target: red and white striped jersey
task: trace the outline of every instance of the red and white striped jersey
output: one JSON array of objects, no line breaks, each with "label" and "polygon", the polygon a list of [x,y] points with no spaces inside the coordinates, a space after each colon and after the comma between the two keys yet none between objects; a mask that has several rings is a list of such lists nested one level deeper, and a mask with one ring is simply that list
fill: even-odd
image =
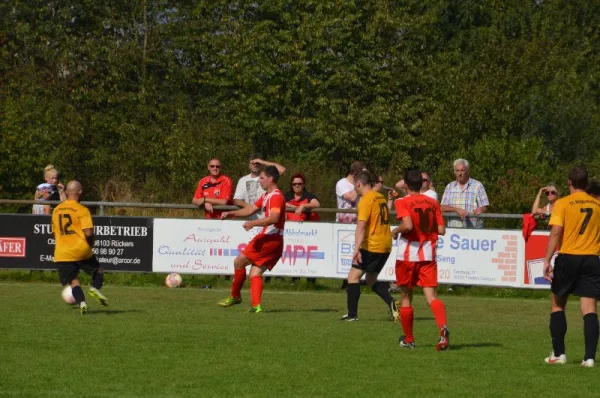
[{"label": "red and white striped jersey", "polygon": [[265,217],[269,217],[273,209],[279,210],[279,219],[275,224],[263,227],[259,234],[260,235],[273,235],[277,234],[283,237],[286,217],[286,202],[283,194],[279,189],[275,189],[270,193],[265,193],[255,202],[255,206],[262,209]]},{"label": "red and white striped jersey", "polygon": [[410,216],[413,224],[413,228],[409,233],[404,233],[398,238],[397,253],[397,260],[416,262],[425,261],[432,261],[436,259],[436,251],[438,236],[438,225],[443,225],[444,221],[439,204],[434,199],[422,194],[412,194],[394,202],[398,220],[400,220],[404,217]]}]

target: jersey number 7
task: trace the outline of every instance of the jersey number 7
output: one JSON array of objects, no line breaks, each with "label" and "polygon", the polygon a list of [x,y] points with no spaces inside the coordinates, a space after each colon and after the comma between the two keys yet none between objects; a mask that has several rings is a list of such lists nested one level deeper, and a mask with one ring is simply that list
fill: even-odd
[{"label": "jersey number 7", "polygon": [[586,213],[584,220],[581,227],[579,231],[579,235],[585,234],[584,233],[587,228],[589,222],[593,213],[593,209],[591,208],[581,208],[580,211],[582,213]]}]

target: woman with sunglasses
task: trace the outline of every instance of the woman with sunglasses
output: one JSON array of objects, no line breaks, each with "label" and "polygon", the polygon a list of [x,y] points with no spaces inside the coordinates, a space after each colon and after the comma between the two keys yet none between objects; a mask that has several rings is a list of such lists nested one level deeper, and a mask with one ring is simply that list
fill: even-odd
[{"label": "woman with sunglasses", "polygon": [[[319,215],[311,210],[312,209],[320,207],[319,199],[313,194],[306,191],[305,184],[305,176],[301,173],[297,173],[292,175],[290,183],[291,190],[285,194],[285,198],[288,211],[286,212],[288,221],[319,221]],[[288,209],[294,209],[291,211]]]},{"label": "woman with sunglasses", "polygon": [[[533,204],[532,209],[532,215],[540,217],[544,219],[549,217],[551,215],[554,205],[559,198],[560,194],[558,190],[555,185],[551,184],[541,188],[538,193]],[[545,206],[540,207],[540,205],[542,194],[544,194],[547,198],[547,202]]]}]

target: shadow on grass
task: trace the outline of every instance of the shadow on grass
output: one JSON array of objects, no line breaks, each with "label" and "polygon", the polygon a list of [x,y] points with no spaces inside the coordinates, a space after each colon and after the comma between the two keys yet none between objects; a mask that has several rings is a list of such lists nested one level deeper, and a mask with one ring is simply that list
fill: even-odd
[{"label": "shadow on grass", "polygon": [[461,344],[452,344],[452,341],[450,341],[450,345],[449,350],[459,350],[463,349],[480,348],[496,348],[501,347],[504,345],[497,343],[483,342],[483,343]]},{"label": "shadow on grass", "polygon": [[284,313],[305,312],[329,313],[332,312],[340,312],[340,310],[336,308],[337,309],[325,308],[315,308],[311,309],[272,309],[264,310],[264,312],[269,313]]},{"label": "shadow on grass", "polygon": [[90,310],[87,315],[113,315],[127,313],[146,312],[145,310],[133,309],[129,310],[107,309],[100,309],[96,310]]}]

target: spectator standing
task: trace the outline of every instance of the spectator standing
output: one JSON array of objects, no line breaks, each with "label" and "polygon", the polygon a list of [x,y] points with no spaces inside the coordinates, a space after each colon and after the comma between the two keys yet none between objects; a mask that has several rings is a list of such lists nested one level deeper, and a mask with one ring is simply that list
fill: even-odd
[{"label": "spectator standing", "polygon": [[402,196],[404,196],[408,195],[408,189],[404,179],[400,179],[396,184],[395,187],[400,191]]},{"label": "spectator standing", "polygon": [[[43,201],[63,201],[67,199],[64,185],[59,179],[59,173],[52,164],[45,166],[44,173],[44,177],[45,183],[39,184],[34,195],[34,200]],[[51,214],[51,206],[49,205],[35,204],[37,205],[33,205],[32,212],[34,214]]]},{"label": "spectator standing", "polygon": [[[531,212],[534,216],[539,217],[543,219],[548,219],[552,212],[554,205],[560,196],[560,193],[554,184],[550,184],[546,186],[541,188],[540,188],[532,206],[532,210]],[[540,207],[541,198],[544,193],[547,198],[547,202],[545,206]]]},{"label": "spectator standing", "polygon": [[[365,169],[364,164],[359,161],[353,161],[350,166],[346,177],[339,180],[336,184],[336,200],[338,209],[356,209],[359,199],[359,195],[355,188],[354,181],[354,176]],[[336,213],[336,222],[348,224],[356,223],[357,218],[357,214],[349,213]],[[341,286],[341,290],[347,287],[347,279],[344,279]]]},{"label": "spectator standing", "polygon": [[[348,171],[347,176],[339,180],[336,185],[336,197],[338,209],[355,209],[359,200],[359,195],[354,186],[354,176],[365,169],[363,163],[359,161],[353,161]],[[357,219],[357,215],[352,213],[336,213],[336,221],[340,223],[355,223]]]},{"label": "spectator standing", "polygon": [[[485,189],[482,183],[470,177],[469,162],[464,159],[458,159],[454,161],[454,172],[456,180],[447,185],[444,192],[441,203],[441,208],[442,212],[453,212],[457,214],[460,219],[449,219],[448,226],[455,228],[483,228],[483,220],[476,217],[488,210],[489,203]],[[472,213],[475,217],[469,217]]]},{"label": "spectator standing", "polygon": [[[600,202],[584,191],[588,188],[588,174],[586,168],[576,167],[569,171],[568,177],[569,195],[556,202],[550,220],[551,229],[544,260],[544,277],[551,282],[551,300],[550,329],[553,351],[544,361],[549,364],[566,364],[565,336],[567,331],[567,322],[565,311],[568,298],[572,294],[580,297],[580,309],[583,319],[585,353],[581,367],[594,367],[599,334],[599,326],[597,312],[597,300],[600,296],[600,208]],[[560,243],[560,249],[552,267],[550,263]]]},{"label": "spectator standing", "polygon": [[[287,206],[286,215],[287,221],[297,221],[301,222],[306,221],[319,221],[320,219],[319,215],[311,210],[320,207],[318,199],[315,195],[307,191],[306,190],[306,179],[303,173],[296,173],[292,175],[290,184],[291,190],[285,194],[286,208]],[[307,278],[308,283],[316,284],[316,278]],[[292,282],[298,281],[300,277],[292,277]],[[294,210],[289,211],[290,208]]]},{"label": "spectator standing", "polygon": [[433,183],[429,174],[429,173],[423,171],[421,172],[422,178],[422,186],[420,192],[421,193],[437,201],[438,201],[438,195],[436,191],[434,190]]},{"label": "spectator standing", "polygon": [[227,205],[232,203],[233,190],[233,186],[231,178],[222,174],[222,165],[219,159],[213,158],[208,163],[208,175],[202,178],[199,182],[193,198],[192,203],[200,207],[203,207],[205,211],[205,218],[214,219],[220,219],[222,211],[214,210],[213,205]]},{"label": "spectator standing", "polygon": [[387,186],[384,183],[383,177],[379,174],[373,188],[377,191],[383,194],[387,199],[387,205],[389,210],[391,210],[393,206],[393,201],[398,197],[398,193],[394,189]]},{"label": "spectator standing", "polygon": [[[285,167],[276,163],[266,161],[261,159],[259,154],[255,153],[249,156],[249,164],[250,174],[239,178],[233,198],[233,204],[241,208],[244,208],[252,205],[266,192],[261,187],[259,183],[259,174],[262,169],[267,166],[275,166],[281,176],[285,173]],[[263,217],[261,210],[259,212],[250,216],[249,219],[256,219]]]}]

